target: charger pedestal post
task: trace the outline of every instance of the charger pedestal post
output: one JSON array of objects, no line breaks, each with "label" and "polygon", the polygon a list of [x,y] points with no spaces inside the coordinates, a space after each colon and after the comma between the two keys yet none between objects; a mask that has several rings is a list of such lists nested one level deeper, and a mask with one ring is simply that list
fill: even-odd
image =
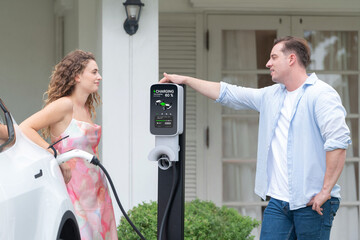
[{"label": "charger pedestal post", "polygon": [[158,211],[157,224],[158,240],[184,240],[184,184],[185,162],[185,98],[184,87],[174,84],[155,84],[151,86],[150,109],[150,131],[156,137],[155,142],[156,146],[149,154],[149,160],[158,162]]},{"label": "charger pedestal post", "polygon": [[[168,219],[165,223],[165,233],[163,234],[163,238],[158,240],[184,240],[184,173],[185,165],[183,160],[184,158],[184,150],[180,150],[180,161],[176,162],[176,170],[179,177],[175,194],[168,216]],[[158,220],[157,218],[158,226],[158,234],[160,231],[161,224],[171,191],[171,189],[173,178],[173,171],[170,169],[166,171],[158,169]],[[185,138],[184,133],[179,136],[180,140],[180,147],[185,146]]]}]

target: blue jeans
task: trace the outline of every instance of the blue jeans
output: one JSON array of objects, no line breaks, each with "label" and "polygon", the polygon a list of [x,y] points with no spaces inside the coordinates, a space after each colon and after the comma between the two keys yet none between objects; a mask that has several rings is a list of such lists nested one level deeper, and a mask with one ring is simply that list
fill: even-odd
[{"label": "blue jeans", "polygon": [[323,211],[323,216],[319,215],[316,211],[312,210],[311,206],[295,210],[289,210],[289,203],[272,198],[270,199],[269,203],[264,212],[264,216],[262,224],[260,240],[328,240],[330,237],[330,231],[334,217],[339,207],[339,199],[333,197],[322,205]]}]

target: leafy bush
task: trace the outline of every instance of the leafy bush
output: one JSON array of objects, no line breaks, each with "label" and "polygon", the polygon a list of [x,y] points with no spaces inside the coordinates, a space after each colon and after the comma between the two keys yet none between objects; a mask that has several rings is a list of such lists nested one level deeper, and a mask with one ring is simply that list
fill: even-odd
[{"label": "leafy bush", "polygon": [[[138,229],[147,240],[157,240],[157,202],[151,201],[153,202],[140,204],[127,212],[128,215],[131,220]],[[122,216],[118,228],[118,240],[136,240],[140,239],[140,238],[133,229],[127,221],[124,216]]]},{"label": "leafy bush", "polygon": [[[240,240],[250,240],[254,238],[254,236],[250,236],[252,229],[259,226],[259,222],[249,217],[240,215],[235,209],[224,207],[217,207],[214,203],[206,201],[196,200],[185,203],[184,236],[184,240],[231,240],[235,239]],[[147,240],[157,240],[157,202],[151,202],[149,203],[142,203],[128,212],[130,218]],[[124,217],[122,217],[118,229],[118,236],[119,240],[137,240],[139,238],[135,232],[128,223]]]}]

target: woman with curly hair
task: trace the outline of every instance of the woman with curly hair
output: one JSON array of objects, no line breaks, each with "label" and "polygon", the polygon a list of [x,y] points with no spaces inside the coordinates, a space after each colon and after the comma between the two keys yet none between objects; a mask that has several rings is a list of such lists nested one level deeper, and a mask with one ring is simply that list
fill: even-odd
[{"label": "woman with curly hair", "polygon": [[[68,137],[54,145],[57,152],[62,153],[72,149],[80,149],[98,155],[98,146],[101,134],[101,127],[93,123],[92,119],[96,116],[94,104],[99,104],[101,98],[97,92],[102,78],[99,73],[97,64],[92,53],[77,50],[68,54],[55,66],[48,89],[44,108],[27,119],[20,126],[23,132],[32,140],[39,145],[55,154],[52,149],[48,149],[49,145],[37,132],[41,130],[44,138],[50,138],[52,142]],[[113,208],[106,180],[101,170],[97,167],[80,158],[75,158],[60,165],[69,196],[74,206],[82,240],[95,239],[117,239],[117,232]]]}]

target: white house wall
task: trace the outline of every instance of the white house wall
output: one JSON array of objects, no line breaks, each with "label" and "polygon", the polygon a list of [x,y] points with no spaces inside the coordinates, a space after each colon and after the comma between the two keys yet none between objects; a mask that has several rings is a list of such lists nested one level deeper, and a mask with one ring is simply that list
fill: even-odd
[{"label": "white house wall", "polygon": [[[137,33],[132,36],[127,35],[122,27],[126,16],[122,1],[114,0],[102,0],[102,62],[103,84],[102,97],[103,103],[102,114],[103,136],[102,140],[103,148],[103,160],[111,175],[125,209],[128,209],[144,201],[157,200],[157,163],[147,161],[147,155],[154,146],[154,138],[149,131],[149,102],[150,94],[149,89],[151,85],[159,80],[158,71],[158,0],[144,1],[145,5],[142,11]],[[116,219],[119,220],[120,210],[115,206]]]},{"label": "white house wall", "polygon": [[41,108],[43,103],[42,99],[43,93],[47,90],[52,68],[55,63],[54,38],[54,21],[53,14],[54,5],[53,1],[46,0],[26,1],[0,0],[0,96],[19,124],[26,118]]}]

